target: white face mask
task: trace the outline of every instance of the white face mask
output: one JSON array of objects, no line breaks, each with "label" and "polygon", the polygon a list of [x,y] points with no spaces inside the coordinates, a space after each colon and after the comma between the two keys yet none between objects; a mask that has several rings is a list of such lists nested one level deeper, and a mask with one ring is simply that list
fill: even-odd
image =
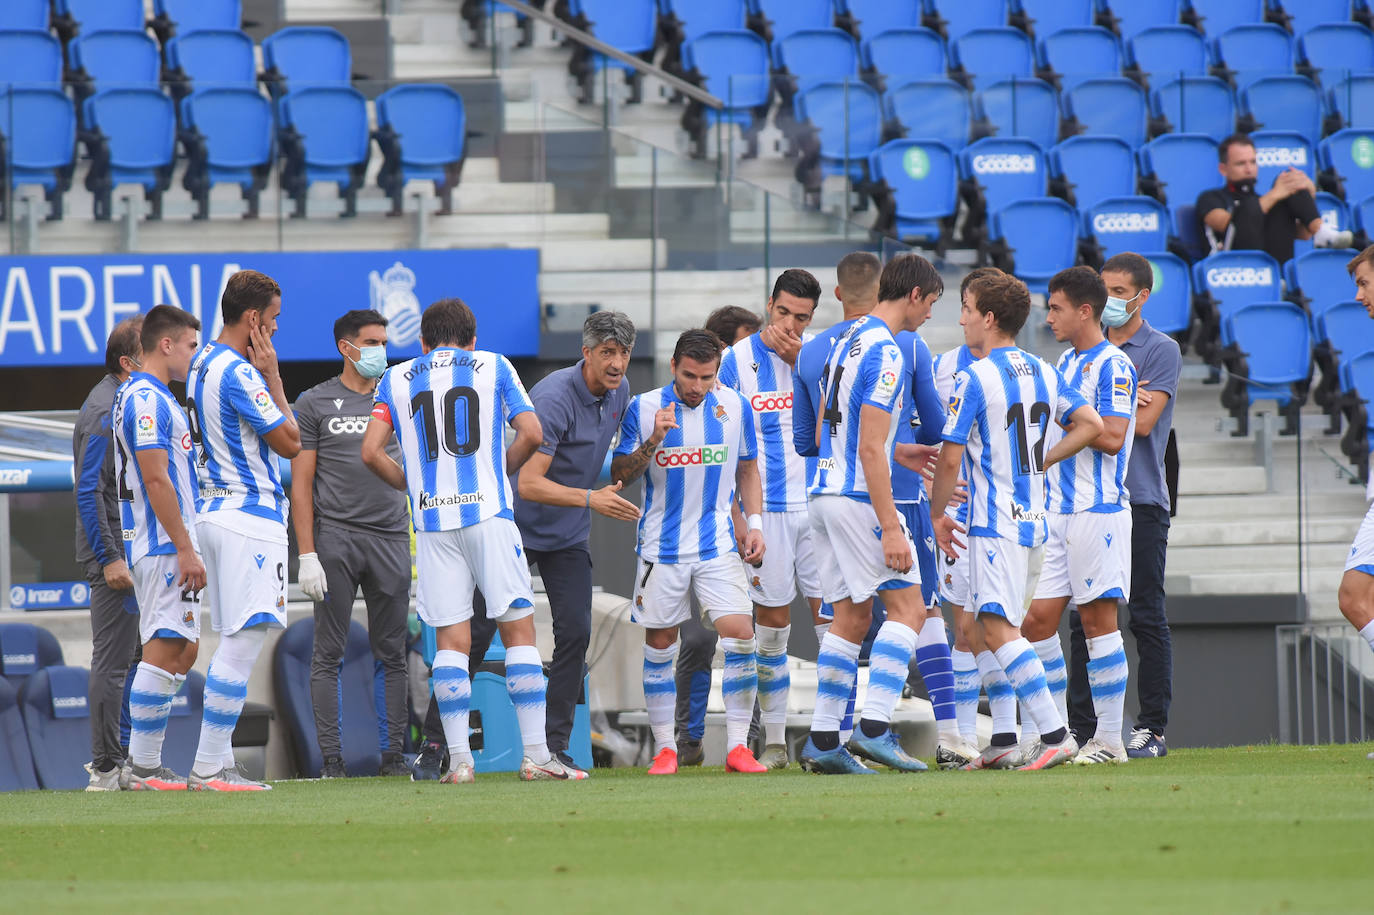
[{"label": "white face mask", "polygon": [[1102,315],[1102,322],[1106,327],[1115,328],[1125,326],[1140,309],[1128,310],[1127,306],[1138,298],[1145,290],[1141,290],[1129,299],[1122,299],[1118,297],[1108,296]]}]

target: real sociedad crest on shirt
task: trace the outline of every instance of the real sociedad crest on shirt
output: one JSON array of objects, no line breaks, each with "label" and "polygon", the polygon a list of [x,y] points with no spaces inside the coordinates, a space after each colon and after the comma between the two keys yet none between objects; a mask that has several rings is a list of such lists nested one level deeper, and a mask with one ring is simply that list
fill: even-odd
[{"label": "real sociedad crest on shirt", "polygon": [[414,272],[404,266],[401,261],[397,261],[380,276],[375,269],[369,273],[371,307],[387,318],[391,342],[400,348],[409,346],[419,339],[422,309],[414,290],[416,279]]}]

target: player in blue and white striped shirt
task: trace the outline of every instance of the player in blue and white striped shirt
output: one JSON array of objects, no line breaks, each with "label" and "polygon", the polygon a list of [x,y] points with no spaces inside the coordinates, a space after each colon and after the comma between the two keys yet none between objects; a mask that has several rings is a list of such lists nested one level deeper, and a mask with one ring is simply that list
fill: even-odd
[{"label": "player in blue and white striped shirt", "polygon": [[[1104,431],[1085,449],[1048,472],[1049,531],[1040,578],[1023,630],[1045,667],[1050,690],[1061,715],[1066,715],[1067,668],[1057,628],[1070,596],[1080,612],[1089,651],[1088,676],[1097,718],[1097,735],[1087,742],[1074,761],[1081,764],[1125,762],[1126,756],[1122,733],[1127,662],[1117,621],[1119,600],[1128,595],[1130,579],[1132,518],[1124,480],[1134,435],[1137,378],[1129,357],[1105,338],[1100,320],[1108,297],[1105,283],[1095,270],[1080,265],[1060,271],[1049,282],[1048,321],[1057,340],[1072,343],[1059,360],[1058,371],[1103,417]],[[1022,747],[1034,730],[1023,727]]]},{"label": "player in blue and white striped shirt", "polygon": [[[542,427],[515,371],[502,354],[476,349],[476,316],[459,298],[445,298],[430,305],[421,316],[421,356],[389,367],[377,386],[373,413],[361,445],[361,460],[395,490],[408,491],[416,536],[417,610],[422,620],[435,629],[437,649],[431,669],[435,695],[451,759],[450,770],[440,780],[448,784],[471,783],[475,776],[468,731],[471,697],[469,658],[474,587],[482,590],[488,616],[496,621],[506,652],[506,685],[516,712],[525,752],[518,775],[525,780],[586,778],[586,772],[566,768],[547,748],[545,726],[546,690],[533,622],[534,604],[527,562],[514,516],[510,479],[541,444]],[[385,450],[393,433],[399,443],[403,462],[398,465]],[[508,422],[517,434],[507,449],[504,428]]]},{"label": "player in blue and white striped shirt", "polygon": [[286,626],[287,503],[277,467],[277,455],[290,459],[300,451],[300,435],[282,385],[276,354],[271,342],[281,310],[281,290],[275,281],[258,271],[244,270],[230,276],[221,299],[223,329],[217,340],[204,346],[193,361],[187,383],[188,408],[200,471],[197,531],[207,568],[205,596],[214,630],[222,637],[206,675],[205,706],[200,741],[188,786],[195,790],[267,790],[267,785],[245,779],[235,765],[230,739],[247,695],[247,682],[270,627]]},{"label": "player in blue and white striped shirt", "polygon": [[790,608],[798,582],[812,610],[812,624],[820,624],[821,590],[807,508],[807,485],[814,459],[796,454],[792,438],[794,392],[793,367],[802,347],[813,338],[806,331],[822,292],[818,280],[806,270],[788,269],[778,276],[768,303],[768,326],[727,349],[721,361],[720,382],[740,392],[752,407],[760,454],[757,462],[763,494],[763,535],[769,551],[759,568],[746,572],[756,617],[760,717],[765,733],[765,749],[758,761],[769,768],[785,768],[789,760],[784,738],[790,681],[787,665],[787,650],[790,634]]},{"label": "player in blue and white striped shirt", "polygon": [[119,489],[126,556],[139,606],[142,658],[135,671],[129,696],[129,762],[120,773],[120,786],[126,790],[186,790],[187,781],[162,765],[162,745],[173,699],[197,657],[200,628],[198,600],[207,575],[195,535],[197,475],[190,431],[185,412],[166,386],[172,380],[184,382],[197,348],[198,319],[182,309],[161,305],[151,310],[142,322],[142,370],[133,373],[117,392],[111,415],[116,448],[116,477]]},{"label": "player in blue and white striped shirt", "polygon": [[669,385],[635,396],[626,412],[611,469],[612,479],[628,485],[644,473],[643,508],[637,538],[638,563],[631,619],[646,628],[643,676],[646,706],[656,748],[649,775],[675,774],[678,765],[672,725],[676,690],[673,674],[679,626],[689,618],[691,592],[721,637],[725,663],[722,691],[727,718],[727,771],[766,773],[745,744],[757,688],[757,668],[751,604],[730,515],[737,491],[750,528],[743,539],[743,560],[757,567],[765,553],[753,410],[738,391],[716,384],[722,345],[714,333],[689,329],[679,337],[671,363],[674,379]]},{"label": "player in blue and white striped shirt", "polygon": [[[1042,663],[1018,629],[1025,615],[1027,593],[1037,574],[1045,535],[1045,471],[1083,448],[1103,431],[1100,416],[1047,363],[1015,346],[1015,338],[1030,313],[1030,295],[1023,282],[1007,275],[982,278],[970,285],[960,314],[967,344],[988,354],[957,374],[938,462],[931,509],[940,545],[951,556],[955,522],[943,513],[953,493],[961,462],[968,455],[970,509],[968,531],[970,603],[988,647],[992,649],[1026,710],[1035,719],[1041,736],[1040,750],[1022,768],[1041,769],[1070,760],[1078,749],[1049,695]],[[1073,426],[1050,448],[1046,441],[1051,421]],[[1009,748],[994,744],[1008,755],[1016,751],[1014,739]]]}]

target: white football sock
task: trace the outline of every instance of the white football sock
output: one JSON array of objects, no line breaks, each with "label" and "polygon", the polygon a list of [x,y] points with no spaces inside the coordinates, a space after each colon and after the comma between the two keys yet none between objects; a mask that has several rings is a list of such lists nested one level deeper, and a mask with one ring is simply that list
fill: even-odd
[{"label": "white football sock", "polygon": [[857,665],[861,645],[843,639],[832,632],[826,634],[820,646],[817,663],[817,692],[811,730],[815,732],[838,732],[846,704],[850,699],[857,675]]},{"label": "white football sock", "polygon": [[1124,702],[1128,678],[1128,664],[1120,631],[1114,631],[1104,635],[1086,639],[1089,658],[1087,670],[1097,724],[1096,734],[1101,741],[1114,748],[1122,745]]},{"label": "white football sock", "polygon": [[755,639],[742,639],[720,638],[720,644],[725,656],[722,683],[722,696],[726,712],[727,752],[747,742],[748,732],[758,688],[758,677]]},{"label": "white football sock", "polygon": [[546,684],[539,652],[533,645],[507,647],[505,666],[508,694],[515,708],[525,754],[537,765],[547,764],[552,757],[546,743]]},{"label": "white football sock", "polygon": [[870,652],[868,685],[861,720],[889,723],[895,705],[900,698],[908,676],[910,663],[915,650],[918,637],[916,632],[906,625],[889,619],[883,622],[875,638]]},{"label": "white football sock", "polygon": [[988,696],[994,734],[1016,733],[1016,696],[1011,684],[993,652],[988,649],[977,654],[976,659],[983,685]]},{"label": "white football sock", "polygon": [[1028,710],[1042,736],[1051,733],[1064,727],[1063,719],[1059,716],[1046,684],[1043,666],[1029,642],[1023,638],[1018,638],[1001,646],[995,653],[996,657],[1011,683],[1024,710]]},{"label": "white football sock", "polygon": [[1060,636],[1056,633],[1049,638],[1031,643],[1044,669],[1047,687],[1062,720],[1067,721],[1067,670]]},{"label": "white football sock", "polygon": [[655,754],[665,748],[676,749],[673,718],[676,694],[674,675],[674,662],[680,645],[676,642],[667,648],[655,649],[646,644],[644,648],[643,681],[646,709],[653,738]]},{"label": "white football sock", "polygon": [[208,777],[234,765],[232,736],[247,696],[249,678],[267,635],[265,627],[254,627],[223,635],[207,672],[204,696],[202,728],[192,772],[200,776]]},{"label": "white football sock", "polygon": [[469,728],[470,721],[471,685],[469,670],[469,656],[465,653],[452,650],[438,650],[435,654],[431,671],[434,693],[452,765],[461,762],[472,764],[474,760],[470,749]]},{"label": "white football sock", "polygon": [[790,625],[779,629],[756,624],[757,654],[757,693],[761,720],[765,733],[765,745],[784,744],[790,677],[788,667],[787,648],[790,635]]},{"label": "white football sock", "polygon": [[971,652],[954,650],[951,655],[955,684],[956,713],[960,735],[965,741],[972,745],[977,745],[977,727],[978,701],[981,685],[977,662]]},{"label": "white football sock", "polygon": [[140,662],[137,666],[129,694],[130,735],[129,754],[133,764],[145,769],[161,768],[162,748],[172,703],[178,684],[175,676],[147,662]]}]

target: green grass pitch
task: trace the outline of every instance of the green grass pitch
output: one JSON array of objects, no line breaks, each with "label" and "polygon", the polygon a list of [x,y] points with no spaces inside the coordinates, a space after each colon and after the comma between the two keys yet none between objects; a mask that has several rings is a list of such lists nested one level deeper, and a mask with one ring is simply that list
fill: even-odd
[{"label": "green grass pitch", "polygon": [[720,769],[686,770],[675,778],[650,779],[639,770],[598,770],[587,783],[520,783],[513,774],[487,775],[468,787],[378,779],[279,783],[271,793],[240,795],[25,793],[0,795],[0,912],[68,911],[393,912],[991,912],[1367,912],[1374,908],[1374,762],[1364,758],[1370,747],[1267,747],[1172,752],[1169,757],[1112,768],[1063,768],[1040,773],[1003,772],[823,777],[792,770],[761,776],[725,776]]}]

